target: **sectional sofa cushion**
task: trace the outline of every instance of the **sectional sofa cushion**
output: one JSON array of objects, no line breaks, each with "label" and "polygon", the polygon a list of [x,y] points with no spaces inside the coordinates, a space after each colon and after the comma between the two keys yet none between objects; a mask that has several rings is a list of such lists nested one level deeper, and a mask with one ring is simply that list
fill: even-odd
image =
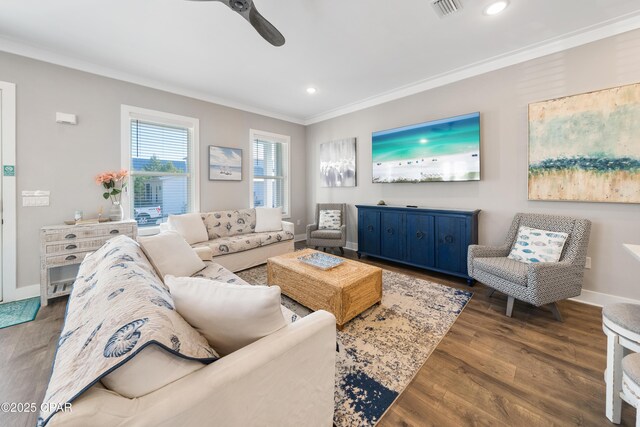
[{"label": "sectional sofa cushion", "polygon": [[166,276],[165,282],[169,287],[178,312],[186,321],[204,336],[212,347],[222,356],[227,355],[287,325],[282,313],[280,288],[276,286],[256,286],[232,284],[200,278]]},{"label": "sectional sofa cushion", "polygon": [[186,276],[190,276],[206,267],[203,262],[193,249],[178,232],[170,230],[153,236],[139,236],[138,240],[144,252],[160,277],[163,278],[167,275]]},{"label": "sectional sofa cushion", "polygon": [[176,231],[191,245],[209,240],[207,229],[200,213],[187,213],[189,214],[175,215],[169,215],[168,222],[170,228]]},{"label": "sectional sofa cushion", "polygon": [[254,232],[256,225],[256,214],[255,209],[242,209],[238,210],[218,211],[201,214],[208,233],[208,240],[218,239],[219,238],[251,233]]},{"label": "sectional sofa cushion", "polygon": [[282,209],[278,207],[279,208],[256,208],[256,224],[255,231],[256,233],[265,232],[282,231]]}]

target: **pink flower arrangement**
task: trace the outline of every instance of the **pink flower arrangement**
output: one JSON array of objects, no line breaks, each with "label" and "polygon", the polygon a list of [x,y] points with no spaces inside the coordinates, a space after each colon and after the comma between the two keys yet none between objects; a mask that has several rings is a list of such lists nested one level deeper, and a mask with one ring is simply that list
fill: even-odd
[{"label": "pink flower arrangement", "polygon": [[119,204],[121,199],[121,194],[127,183],[126,178],[129,174],[127,170],[123,169],[118,172],[112,171],[108,171],[98,175],[95,179],[96,184],[103,186],[106,190],[103,194],[104,199],[111,199],[114,204]]}]

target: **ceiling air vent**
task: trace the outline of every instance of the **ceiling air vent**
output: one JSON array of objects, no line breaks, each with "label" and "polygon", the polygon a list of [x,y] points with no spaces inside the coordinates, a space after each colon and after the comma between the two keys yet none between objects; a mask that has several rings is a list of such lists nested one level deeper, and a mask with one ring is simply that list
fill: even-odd
[{"label": "ceiling air vent", "polygon": [[450,15],[459,11],[463,8],[460,0],[433,0],[432,4],[434,8],[440,17],[444,17]]}]

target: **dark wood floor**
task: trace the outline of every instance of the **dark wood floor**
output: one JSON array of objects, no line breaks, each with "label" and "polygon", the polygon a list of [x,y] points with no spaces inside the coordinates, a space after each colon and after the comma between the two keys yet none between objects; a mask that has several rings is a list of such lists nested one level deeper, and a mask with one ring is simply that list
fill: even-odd
[{"label": "dark wood floor", "polygon": [[[601,328],[601,309],[569,301],[559,304],[565,320],[563,324],[554,320],[550,312],[516,302],[513,318],[505,318],[506,297],[497,294],[489,298],[483,285],[476,285],[471,289],[475,294],[459,318],[411,383],[382,419],[380,426],[471,426],[480,425],[503,426],[611,426],[604,414],[605,389],[603,375],[606,362],[606,340]],[[0,330],[0,402],[41,402],[49,376],[56,344],[63,321],[66,300],[62,299],[40,310],[35,321]],[[463,289],[469,289],[464,281],[373,259],[361,260],[391,270]],[[36,414],[0,414],[0,426],[35,426]],[[635,425],[635,410],[624,404],[622,426]],[[347,251],[346,257],[355,258],[355,252]]]}]

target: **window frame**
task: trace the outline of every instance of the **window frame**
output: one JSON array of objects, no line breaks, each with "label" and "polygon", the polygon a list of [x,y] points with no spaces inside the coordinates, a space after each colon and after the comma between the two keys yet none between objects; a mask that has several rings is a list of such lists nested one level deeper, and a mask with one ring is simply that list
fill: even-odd
[{"label": "window frame", "polygon": [[291,136],[253,129],[250,129],[250,143],[249,150],[250,154],[249,173],[249,204],[250,208],[255,208],[253,196],[254,186],[254,158],[253,145],[254,141],[260,137],[271,142],[281,143],[283,146],[283,152],[286,157],[283,167],[283,174],[285,186],[285,204],[287,211],[283,208],[282,219],[291,219],[292,202],[291,193]]},{"label": "window frame", "polygon": [[[191,178],[190,187],[191,196],[188,212],[200,212],[200,176],[199,169],[200,165],[199,158],[200,145],[199,138],[199,119],[191,117],[122,104],[121,109],[121,168],[127,169],[130,173],[127,179],[127,186],[122,198],[122,205],[125,219],[131,219],[131,206],[133,194],[131,187],[132,181],[131,176],[131,120],[138,120],[160,125],[186,127],[189,131],[190,139],[188,150],[191,162],[187,162],[188,173]],[[160,226],[139,228],[138,235],[150,235],[160,233]]]}]

